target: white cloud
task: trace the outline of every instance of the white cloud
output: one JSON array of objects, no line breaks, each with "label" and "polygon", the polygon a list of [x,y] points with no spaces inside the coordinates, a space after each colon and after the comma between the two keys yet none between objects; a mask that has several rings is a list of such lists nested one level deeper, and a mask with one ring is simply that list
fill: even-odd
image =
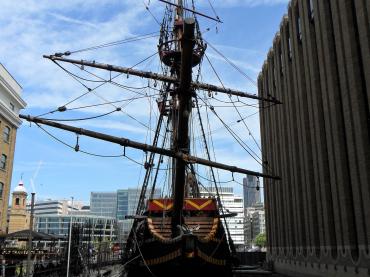
[{"label": "white cloud", "polygon": [[63,21],[67,23],[69,23],[86,26],[89,27],[96,29],[99,29],[97,24],[95,24],[81,20],[79,20],[69,17],[55,13],[49,12],[48,15],[50,15],[54,17],[59,20]]},{"label": "white cloud", "polygon": [[[139,8],[135,1],[126,2],[127,7],[114,13],[108,18],[98,19],[91,16],[90,20],[76,16],[72,16],[76,11],[85,8],[85,14],[94,7],[95,11],[101,5],[105,5],[108,1],[88,1],[89,5],[84,1],[67,1],[57,2],[29,1],[21,5],[17,4],[13,1],[5,1],[0,12],[0,22],[4,28],[0,35],[0,53],[6,53],[6,57],[2,57],[2,62],[13,72],[24,87],[24,96],[28,104],[28,108],[38,107],[51,108],[83,93],[83,88],[49,61],[43,59],[41,54],[50,54],[56,52],[83,48],[132,36],[136,34],[136,28],[149,20],[145,18],[138,20],[140,14],[145,13],[145,9]],[[100,59],[105,62],[111,62],[122,63],[122,49],[112,47],[113,51],[98,52]],[[138,59],[147,54],[142,50],[148,48],[144,40],[135,48],[139,55]],[[126,55],[128,64],[136,63],[136,59],[130,59],[133,55]],[[88,59],[94,57],[90,51],[83,57]],[[9,18],[6,14],[16,15]],[[130,53],[132,48],[127,47]],[[32,90],[37,87],[37,91]]]}]

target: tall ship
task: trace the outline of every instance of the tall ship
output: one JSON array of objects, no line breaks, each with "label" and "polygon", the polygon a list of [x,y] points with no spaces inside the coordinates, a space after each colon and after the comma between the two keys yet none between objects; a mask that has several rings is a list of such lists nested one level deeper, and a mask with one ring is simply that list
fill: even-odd
[{"label": "tall ship", "polygon": [[[232,165],[215,162],[212,158],[200,113],[200,92],[210,95],[214,93],[224,94],[230,97],[249,98],[268,103],[277,104],[278,100],[271,98],[264,98],[244,92],[201,82],[199,76],[200,69],[207,49],[207,44],[203,39],[197,17],[204,17],[214,21],[221,21],[195,10],[195,6],[189,7],[185,6],[182,0],[175,1],[161,1],[166,8],[159,32],[158,51],[162,72],[154,72],[84,60],[71,59],[73,52],[54,53],[43,57],[59,65],[63,63],[72,64],[82,68],[94,68],[147,79],[155,82],[158,93],[156,104],[159,116],[151,143],[143,143],[124,137],[118,137],[68,125],[44,116],[19,115],[20,117],[39,126],[46,125],[75,133],[79,136],[86,136],[114,143],[126,148],[133,148],[147,153],[147,158],[144,164],[145,174],[137,207],[135,213],[127,217],[134,221],[126,243],[123,260],[124,268],[123,276],[232,276],[232,268],[237,262],[235,256],[235,248],[226,219],[236,215],[224,209],[220,196],[215,170],[225,170],[234,173],[246,174],[264,178],[279,178],[273,175],[264,174]],[[198,165],[209,168],[210,178],[216,188],[214,196],[201,197],[200,183],[197,172]],[[191,121],[197,118],[204,146],[204,157],[200,157],[192,153]],[[168,176],[168,193],[159,198],[154,197],[158,173],[166,169]],[[55,112],[63,112],[67,110],[67,106],[60,106]],[[168,160],[168,167],[161,166],[165,156]],[[80,151],[77,143],[75,150]]]}]

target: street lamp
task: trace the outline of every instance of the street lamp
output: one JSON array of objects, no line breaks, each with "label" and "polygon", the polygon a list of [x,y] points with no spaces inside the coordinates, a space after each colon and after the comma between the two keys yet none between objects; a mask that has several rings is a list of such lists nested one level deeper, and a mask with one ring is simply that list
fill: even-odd
[{"label": "street lamp", "polygon": [[67,272],[66,277],[69,277],[70,261],[71,244],[72,228],[73,216],[72,218],[73,206],[73,202],[74,198],[72,197],[70,198],[72,199],[71,206],[70,223],[68,244],[68,248],[67,265]]},{"label": "street lamp", "polygon": [[252,242],[253,244],[253,216],[251,215],[249,219],[250,219],[250,229],[251,237],[250,244],[251,248],[253,247]]},{"label": "street lamp", "polygon": [[28,241],[28,245],[27,264],[27,269],[26,267],[27,276],[32,276],[31,269],[31,260],[32,242],[33,221],[34,219],[34,211],[35,193],[33,192],[30,194],[32,195],[31,202],[31,208],[30,219],[29,228]]}]

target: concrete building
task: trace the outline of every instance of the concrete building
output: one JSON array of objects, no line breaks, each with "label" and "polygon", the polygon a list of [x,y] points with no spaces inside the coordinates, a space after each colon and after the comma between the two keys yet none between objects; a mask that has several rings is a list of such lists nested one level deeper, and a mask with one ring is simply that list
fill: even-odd
[{"label": "concrete building", "polygon": [[245,246],[246,244],[248,248],[253,248],[253,241],[259,233],[266,233],[266,229],[264,204],[262,203],[258,203],[254,205],[245,209],[245,213],[244,230]]},{"label": "concrete building", "polygon": [[72,209],[74,210],[70,212],[70,214],[75,215],[91,215],[90,206],[86,205],[85,205],[81,206],[81,207],[77,209]]},{"label": "concrete building", "polygon": [[284,17],[258,80],[259,96],[278,98],[283,104],[265,109],[269,103],[261,103],[261,135],[263,156],[271,171],[282,177],[282,181],[264,180],[268,249],[268,258],[277,272],[290,276],[367,276],[370,269],[370,191],[369,187],[370,181],[370,61],[370,1],[340,0],[294,0],[289,4],[288,15]]},{"label": "concrete building", "polygon": [[254,235],[253,240],[257,235],[261,234],[266,233],[266,224],[265,213],[264,208],[263,210],[259,210],[253,213],[252,218],[253,226],[252,224],[253,229],[253,233]]},{"label": "concrete building", "polygon": [[[244,210],[243,197],[235,195],[232,187],[219,187],[218,190],[219,190],[220,198],[224,208],[228,212],[233,213],[237,213],[237,216],[226,219],[227,224],[232,238],[236,248],[240,248],[244,243]],[[216,191],[215,187],[207,187],[205,188],[200,188],[201,197],[212,197],[216,195]]]},{"label": "concrete building", "polygon": [[117,216],[117,192],[91,192],[90,199],[90,210],[91,214],[116,218]]},{"label": "concrete building", "polygon": [[35,218],[35,231],[44,233],[64,236],[68,236],[69,229],[71,217],[72,216],[72,222],[84,226],[84,233],[92,232],[91,239],[92,241],[96,240],[109,241],[116,241],[117,237],[117,228],[116,219],[110,217],[90,215],[36,215]]},{"label": "concrete building", "polygon": [[9,216],[8,233],[11,233],[27,229],[29,229],[30,214],[26,211],[27,194],[26,190],[22,181],[20,181],[19,185],[15,188],[12,194],[12,205],[10,209]]},{"label": "concrete building", "polygon": [[21,121],[18,116],[20,110],[24,108],[27,105],[21,97],[22,88],[0,62],[0,130],[1,134],[0,145],[0,234],[6,233],[7,221],[7,214],[9,199],[14,155],[17,129],[20,125]]},{"label": "concrete building", "polygon": [[259,182],[256,176],[247,175],[247,177],[243,179],[243,190],[244,204],[244,208],[250,207],[257,203],[261,203],[261,194],[259,188]]},{"label": "concrete building", "polygon": [[[72,210],[71,201],[67,200],[54,200],[48,199],[50,200],[45,200],[37,201],[34,205],[34,214],[37,215],[65,215],[69,214]],[[75,203],[74,202],[73,209],[74,212],[79,210],[79,205]],[[30,211],[30,204],[27,205],[27,210]]]}]

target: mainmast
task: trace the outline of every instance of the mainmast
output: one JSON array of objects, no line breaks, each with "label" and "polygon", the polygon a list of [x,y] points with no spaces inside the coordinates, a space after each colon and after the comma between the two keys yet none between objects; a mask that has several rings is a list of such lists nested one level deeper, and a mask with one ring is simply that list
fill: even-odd
[{"label": "mainmast", "polygon": [[[189,155],[190,144],[189,146],[189,119],[191,111],[191,101],[192,95],[190,87],[192,76],[192,69],[193,65],[192,61],[194,44],[195,19],[191,18],[183,19],[183,5],[182,0],[178,0],[178,5],[176,9],[176,17],[174,23],[174,38],[177,43],[175,51],[180,51],[180,63],[176,62],[172,66],[180,80],[178,87],[175,87],[172,104],[172,118],[173,134],[172,151],[180,151]],[[178,159],[173,159],[172,180],[172,185],[174,204],[172,219],[172,235],[177,237],[179,230],[178,226],[182,224],[182,213],[185,189],[186,169],[187,164],[184,160]]]}]

